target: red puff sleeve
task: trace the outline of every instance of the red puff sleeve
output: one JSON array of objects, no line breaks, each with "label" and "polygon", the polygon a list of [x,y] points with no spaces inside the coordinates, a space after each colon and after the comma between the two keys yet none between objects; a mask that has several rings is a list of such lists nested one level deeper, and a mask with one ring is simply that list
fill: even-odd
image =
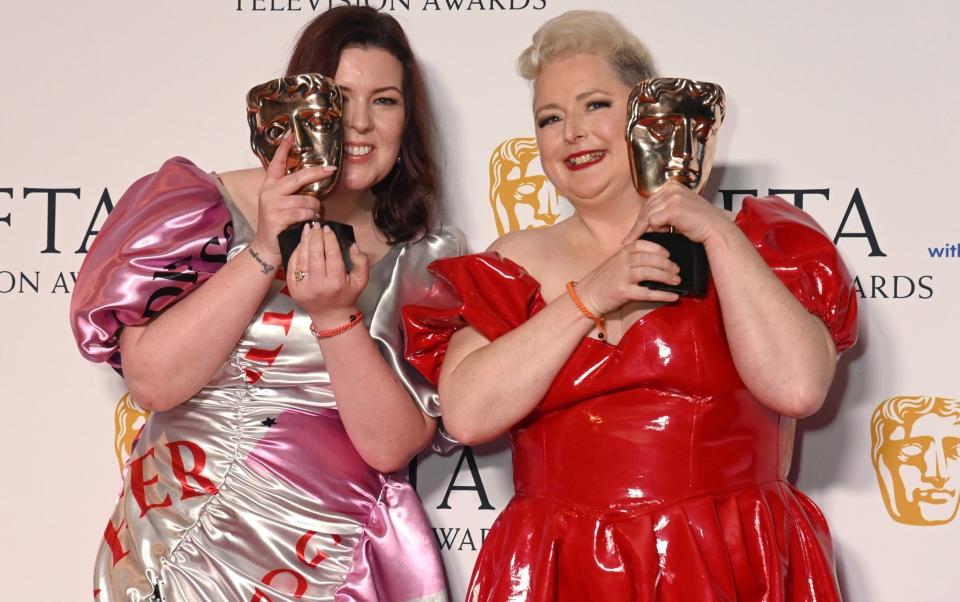
[{"label": "red puff sleeve", "polygon": [[82,265],[72,297],[70,311],[71,325],[80,351],[88,359],[96,362],[107,361],[115,368],[120,369],[119,332],[124,325],[143,325],[204,282],[226,262],[226,253],[232,231],[229,212],[213,178],[186,159],[178,157],[166,161],[158,171],[135,182],[120,199],[101,229]]},{"label": "red puff sleeve", "polygon": [[434,275],[436,284],[428,300],[428,305],[408,305],[402,309],[405,338],[405,359],[432,383],[437,384],[442,363],[451,337],[460,328],[469,325],[489,340],[493,340],[521,324],[544,306],[539,283],[520,266],[495,252],[440,259],[430,264],[427,269]]},{"label": "red puff sleeve", "polygon": [[777,277],[807,309],[825,323],[839,352],[849,349],[857,340],[857,299],[852,277],[830,238],[808,214],[778,197],[751,198],[745,200],[736,222]]}]

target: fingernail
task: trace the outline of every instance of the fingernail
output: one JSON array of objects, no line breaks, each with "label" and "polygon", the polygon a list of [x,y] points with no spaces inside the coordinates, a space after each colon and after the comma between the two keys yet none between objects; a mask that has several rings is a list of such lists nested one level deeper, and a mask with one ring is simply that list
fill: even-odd
[{"label": "fingernail", "polygon": [[328,225],[324,225],[323,228],[324,233],[328,233],[332,232],[332,231]]}]

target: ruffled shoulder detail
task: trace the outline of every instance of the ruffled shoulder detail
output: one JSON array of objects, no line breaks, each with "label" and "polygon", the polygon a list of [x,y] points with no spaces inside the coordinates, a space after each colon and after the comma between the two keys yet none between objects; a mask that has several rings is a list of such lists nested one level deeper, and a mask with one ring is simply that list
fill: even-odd
[{"label": "ruffled shoulder detail", "polygon": [[857,341],[857,299],[852,277],[832,240],[809,214],[778,197],[773,196],[762,198],[747,197],[735,221],[753,244],[761,256],[780,280],[810,312],[821,318],[828,328],[839,353],[849,348]]},{"label": "ruffled shoulder detail", "polygon": [[437,383],[441,366],[451,337],[459,329],[469,325],[489,340],[493,340],[520,325],[543,306],[539,283],[520,266],[494,252],[488,252],[438,260],[429,265],[428,270],[436,277],[434,289],[423,304],[406,306],[402,309],[406,342],[405,355],[408,362],[416,368],[432,383]]},{"label": "ruffled shoulder detail", "polygon": [[213,178],[187,159],[176,157],[165,162],[157,172],[139,179],[123,195],[105,222],[83,262],[71,300],[70,316],[72,328],[80,351],[87,359],[97,362],[107,361],[115,368],[120,369],[119,332],[124,325],[143,325],[204,282],[224,264],[232,230],[229,211]]}]

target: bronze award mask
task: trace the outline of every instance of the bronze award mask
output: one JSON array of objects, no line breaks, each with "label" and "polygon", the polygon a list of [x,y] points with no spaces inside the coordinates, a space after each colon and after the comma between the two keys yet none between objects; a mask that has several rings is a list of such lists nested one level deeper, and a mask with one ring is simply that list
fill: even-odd
[{"label": "bronze award mask", "polygon": [[[680,78],[655,78],[642,81],[631,91],[626,135],[634,185],[642,196],[649,197],[670,180],[678,181],[699,193],[707,180],[714,158],[717,130],[722,122],[725,110],[725,99],[723,89],[715,84]],[[701,297],[706,293],[709,271],[705,249],[702,244],[693,242],[676,232],[649,232],[640,237],[662,245],[670,251],[671,259],[680,266],[681,284],[674,286],[650,281],[641,283],[647,287]]]},{"label": "bronze award mask", "polygon": [[[310,73],[271,80],[252,88],[247,95],[247,118],[250,129],[252,150],[266,167],[273,158],[283,137],[288,131],[292,132],[294,143],[287,158],[286,173],[290,174],[302,168],[313,166],[335,166],[339,168],[329,177],[304,187],[299,193],[314,196],[321,200],[334,188],[339,180],[343,148],[342,113],[342,94],[338,86],[330,79],[320,74]],[[352,267],[348,251],[354,240],[353,228],[349,225],[325,220],[322,203],[319,217],[322,224],[330,226],[336,233],[347,270]],[[284,267],[299,242],[303,223],[288,228],[278,236]]]}]

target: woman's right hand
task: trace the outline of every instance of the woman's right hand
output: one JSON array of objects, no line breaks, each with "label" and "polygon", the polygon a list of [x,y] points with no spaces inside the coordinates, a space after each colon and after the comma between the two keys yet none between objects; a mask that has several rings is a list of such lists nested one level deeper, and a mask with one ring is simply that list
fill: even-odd
[{"label": "woman's right hand", "polygon": [[655,281],[667,284],[676,284],[680,282],[678,265],[670,260],[668,251],[660,245],[646,240],[635,240],[625,244],[622,248],[585,276],[577,285],[577,294],[589,310],[595,315],[599,316],[616,310],[625,304],[632,301],[673,302],[679,299],[679,295],[672,292],[652,290],[639,284],[643,281]]},{"label": "woman's right hand", "polygon": [[287,159],[294,142],[292,134],[288,132],[283,138],[267,168],[265,177],[259,193],[257,225],[257,232],[252,244],[260,254],[265,253],[275,260],[279,260],[280,252],[277,236],[284,230],[295,224],[317,218],[321,203],[315,197],[296,193],[305,186],[330,176],[337,168],[329,166],[308,167],[287,175],[286,170]]}]

